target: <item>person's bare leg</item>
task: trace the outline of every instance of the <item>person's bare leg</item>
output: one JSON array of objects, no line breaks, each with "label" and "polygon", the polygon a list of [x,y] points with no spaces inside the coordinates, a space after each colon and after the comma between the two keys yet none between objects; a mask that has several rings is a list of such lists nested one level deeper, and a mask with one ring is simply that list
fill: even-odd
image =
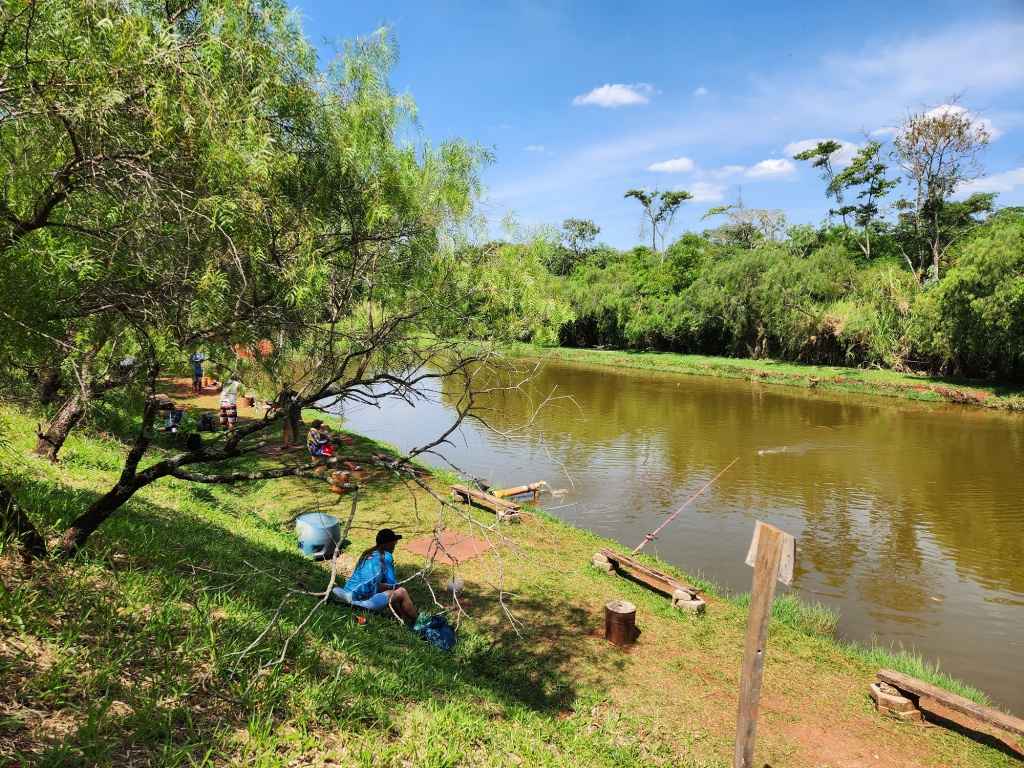
[{"label": "person's bare leg", "polygon": [[411,622],[415,622],[419,615],[419,612],[414,604],[405,588],[399,587],[394,590],[388,590],[390,604],[394,606],[401,615],[404,620]]}]

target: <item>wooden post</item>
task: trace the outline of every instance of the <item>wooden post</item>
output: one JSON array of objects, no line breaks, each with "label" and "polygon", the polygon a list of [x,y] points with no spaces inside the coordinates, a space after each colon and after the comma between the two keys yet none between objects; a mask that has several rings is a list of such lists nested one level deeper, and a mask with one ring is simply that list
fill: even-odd
[{"label": "wooden post", "polygon": [[734,760],[734,768],[752,768],[761,687],[770,616],[776,580],[791,584],[793,562],[795,555],[795,538],[776,528],[758,521],[747,562],[755,566],[745,642],[740,691]]}]

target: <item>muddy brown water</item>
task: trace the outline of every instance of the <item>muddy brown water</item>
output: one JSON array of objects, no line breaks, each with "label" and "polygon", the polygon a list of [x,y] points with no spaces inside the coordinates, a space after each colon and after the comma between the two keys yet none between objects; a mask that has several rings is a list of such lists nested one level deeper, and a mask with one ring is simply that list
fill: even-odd
[{"label": "muddy brown water", "polygon": [[[458,467],[505,487],[544,479],[555,492],[541,496],[540,505],[564,521],[634,547],[738,455],[739,461],[663,530],[643,551],[737,592],[750,590],[752,572],[744,560],[757,518],[789,532],[799,540],[793,591],[841,611],[840,636],[913,650],[951,674],[985,691],[996,705],[1024,717],[1024,417],[957,406],[923,404],[878,397],[844,395],[731,380],[548,361],[537,379],[537,390],[565,397],[545,408],[530,427],[504,439],[468,423],[441,452]],[[345,427],[410,449],[432,439],[450,425],[454,410],[435,392],[426,402],[347,410]],[[509,396],[496,403],[513,423],[523,422],[536,399]]]}]

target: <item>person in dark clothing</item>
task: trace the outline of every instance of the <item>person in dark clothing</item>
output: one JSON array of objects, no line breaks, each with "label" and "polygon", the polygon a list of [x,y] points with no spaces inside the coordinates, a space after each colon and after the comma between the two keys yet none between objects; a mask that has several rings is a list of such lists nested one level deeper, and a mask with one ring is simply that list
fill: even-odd
[{"label": "person in dark clothing", "polygon": [[285,389],[278,396],[274,404],[275,409],[283,411],[284,415],[283,426],[283,448],[287,448],[291,445],[299,446],[299,431],[301,423],[301,407],[296,404],[298,393],[290,389]]},{"label": "person in dark clothing", "polygon": [[204,372],[202,364],[206,357],[199,351],[190,356],[189,360],[192,364],[193,368],[192,377],[192,386],[194,394],[200,394],[203,384]]}]

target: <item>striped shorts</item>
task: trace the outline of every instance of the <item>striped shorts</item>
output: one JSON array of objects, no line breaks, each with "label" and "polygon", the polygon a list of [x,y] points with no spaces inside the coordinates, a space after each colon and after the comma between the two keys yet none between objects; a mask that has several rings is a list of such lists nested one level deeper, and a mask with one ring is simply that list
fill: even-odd
[{"label": "striped shorts", "polygon": [[221,427],[233,426],[237,421],[237,408],[236,404],[227,404],[222,402],[220,405],[220,413],[219,422]]}]

